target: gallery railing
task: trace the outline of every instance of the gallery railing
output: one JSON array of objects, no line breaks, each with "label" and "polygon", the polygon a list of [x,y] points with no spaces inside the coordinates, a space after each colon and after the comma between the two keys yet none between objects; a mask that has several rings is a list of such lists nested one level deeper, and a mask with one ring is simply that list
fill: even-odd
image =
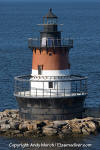
[{"label": "gallery railing", "polygon": [[29,38],[28,41],[28,47],[31,48],[51,48],[62,47],[65,48],[63,47],[73,48],[73,40],[71,39],[66,38],[60,39],[43,39],[33,38]]},{"label": "gallery railing", "polygon": [[[15,86],[14,95],[20,97],[31,97],[29,98],[36,97],[65,97],[78,96],[82,96],[80,95],[86,96],[88,94],[87,89],[87,77],[77,76],[61,76],[61,79],[58,78],[60,77],[52,77],[52,80],[50,76],[47,76],[47,79],[41,78],[36,79],[33,77],[29,75],[30,76],[23,76],[15,77]],[[49,80],[51,83],[51,81],[57,85],[56,88],[48,88],[43,85],[45,85],[49,83]],[[42,85],[42,88],[33,86],[37,84],[37,83]],[[62,84],[62,83],[66,84],[66,88],[58,86]]]}]

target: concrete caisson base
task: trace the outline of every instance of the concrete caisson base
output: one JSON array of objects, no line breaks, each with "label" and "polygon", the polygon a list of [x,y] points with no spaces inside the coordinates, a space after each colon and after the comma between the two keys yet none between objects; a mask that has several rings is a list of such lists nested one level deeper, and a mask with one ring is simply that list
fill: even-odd
[{"label": "concrete caisson base", "polygon": [[63,120],[77,118],[82,118],[82,114],[83,110],[85,96],[74,96],[76,97],[62,98],[30,98],[17,97],[16,96],[19,107],[19,114],[21,118],[28,120]]}]

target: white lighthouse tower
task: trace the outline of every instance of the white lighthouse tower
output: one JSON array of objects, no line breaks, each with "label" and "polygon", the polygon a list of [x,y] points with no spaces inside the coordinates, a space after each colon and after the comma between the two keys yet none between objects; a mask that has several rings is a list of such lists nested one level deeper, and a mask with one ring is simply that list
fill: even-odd
[{"label": "white lighthouse tower", "polygon": [[57,22],[58,18],[55,14],[53,14],[51,7],[47,15],[43,17],[43,25],[42,23],[43,29],[40,33],[40,38],[30,38],[28,41],[29,48],[31,49],[33,53],[32,62],[32,74],[28,76],[23,76],[15,77],[16,84],[15,85],[15,93],[14,93],[17,99],[19,106],[20,112],[20,116],[25,119],[35,120],[43,120],[45,119],[54,120],[71,119],[75,117],[81,117],[83,109],[84,100],[87,94],[87,78],[82,76],[72,75],[70,75],[70,71],[69,54],[70,49],[73,48],[73,40],[66,38],[65,39],[61,37],[61,31],[58,30],[58,26]]}]

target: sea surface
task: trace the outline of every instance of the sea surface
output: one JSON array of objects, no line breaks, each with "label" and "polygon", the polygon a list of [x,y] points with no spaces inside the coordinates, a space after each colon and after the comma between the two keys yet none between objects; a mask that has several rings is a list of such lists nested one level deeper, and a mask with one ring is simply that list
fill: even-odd
[{"label": "sea surface", "polygon": [[[31,37],[35,37],[40,34],[36,31],[40,31],[41,28],[36,25],[42,23],[42,17],[47,13],[49,8],[52,7],[54,12],[59,18],[59,24],[65,24],[59,27],[59,30],[62,30],[62,36],[67,37],[73,38],[74,42],[74,48],[70,52],[70,58],[71,68],[72,74],[77,74],[86,75],[88,78],[88,96],[86,99],[85,105],[86,107],[97,111],[99,118],[100,114],[100,2],[57,2],[59,3],[53,2],[36,2],[38,3],[30,2],[17,2],[0,2],[0,111],[7,109],[11,109],[18,108],[15,98],[13,95],[14,87],[14,77],[20,75],[31,74],[32,56],[32,51],[28,48],[28,44],[27,39]],[[50,144],[51,143],[57,143],[71,144],[75,143],[92,144],[92,146],[88,148],[89,147],[83,147],[79,148],[75,147],[73,148],[55,147],[55,149],[65,150],[64,149],[71,150],[69,149],[76,150],[100,150],[100,134],[93,135],[86,137],[82,137],[70,138],[66,137],[65,139],[53,138],[22,139],[9,139],[0,137],[0,150],[7,150],[15,148],[10,148],[9,143],[25,143],[29,142],[36,143],[40,143],[42,142]],[[54,149],[49,147],[44,147],[40,148],[34,147],[33,150],[41,149],[45,150],[46,149]],[[92,111],[91,115],[95,115]],[[20,146],[19,149],[23,149]]]}]

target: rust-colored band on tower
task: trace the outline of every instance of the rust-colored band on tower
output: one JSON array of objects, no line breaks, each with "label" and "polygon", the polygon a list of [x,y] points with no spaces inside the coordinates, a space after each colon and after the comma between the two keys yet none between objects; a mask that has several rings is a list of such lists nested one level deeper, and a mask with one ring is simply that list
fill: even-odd
[{"label": "rust-colored band on tower", "polygon": [[57,49],[55,51],[51,50],[47,52],[48,51],[44,49],[43,51],[43,48],[41,52],[39,49],[35,49],[37,50],[33,50],[33,54],[32,65],[32,69],[37,70],[38,70],[38,65],[39,65],[43,66],[43,70],[61,70],[70,69],[70,66],[68,56],[69,51],[67,51],[60,49],[61,50]]}]

